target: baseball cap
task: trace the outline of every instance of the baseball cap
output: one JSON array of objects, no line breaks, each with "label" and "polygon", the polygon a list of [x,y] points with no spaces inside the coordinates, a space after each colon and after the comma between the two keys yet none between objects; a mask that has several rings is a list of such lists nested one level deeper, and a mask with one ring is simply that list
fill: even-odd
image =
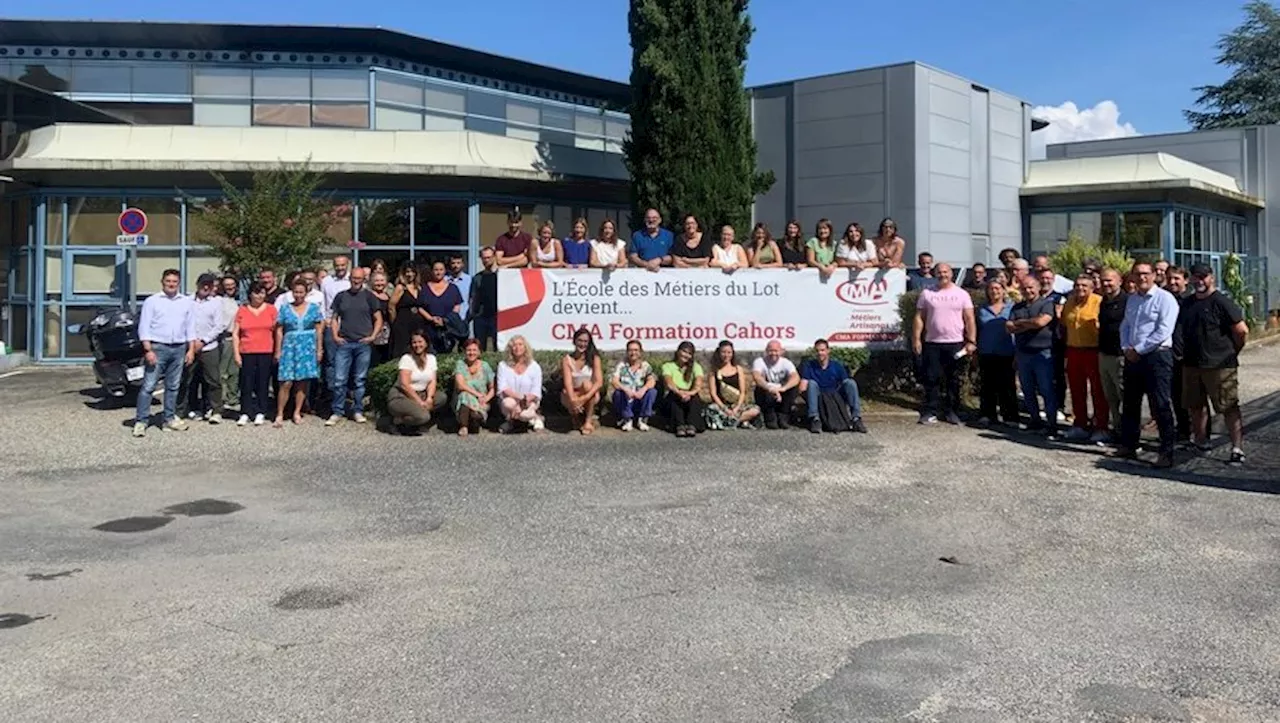
[{"label": "baseball cap", "polygon": [[214,285],[218,284],[218,275],[207,272],[200,275],[197,280],[197,286]]},{"label": "baseball cap", "polygon": [[1213,269],[1207,264],[1200,263],[1193,265],[1190,269],[1190,275],[1195,278],[1203,278],[1213,274]]}]

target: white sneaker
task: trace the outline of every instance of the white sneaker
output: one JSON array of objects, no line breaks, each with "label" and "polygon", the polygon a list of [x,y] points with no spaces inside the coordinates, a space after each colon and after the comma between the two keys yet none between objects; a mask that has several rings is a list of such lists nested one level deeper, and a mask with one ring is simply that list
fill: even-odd
[{"label": "white sneaker", "polygon": [[1058,411],[1056,415],[1057,423],[1060,425],[1065,425],[1070,421],[1065,413]]},{"label": "white sneaker", "polygon": [[220,424],[222,420],[221,414],[210,412],[206,414],[205,419],[208,424],[215,425]]},{"label": "white sneaker", "polygon": [[647,422],[647,418],[639,418],[637,422],[636,427],[640,432],[647,432],[651,430]]},{"label": "white sneaker", "polygon": [[245,414],[241,414],[237,421],[237,426],[247,426],[250,422],[250,418]]},{"label": "white sneaker", "polygon": [[325,422],[325,427],[333,427],[339,424],[343,420],[342,416],[336,414],[332,414]]},{"label": "white sneaker", "polygon": [[198,418],[199,418],[200,415],[196,414],[198,413],[194,411],[189,411],[187,415],[188,419],[194,420]]},{"label": "white sneaker", "polygon": [[175,417],[174,419],[164,425],[163,430],[166,431],[186,431],[189,427],[186,421]]},{"label": "white sneaker", "polygon": [[253,420],[253,424],[256,426],[262,426],[265,422],[265,416],[262,414],[256,414]]},{"label": "white sneaker", "polygon": [[1069,441],[1086,441],[1089,437],[1088,432],[1082,428],[1073,426],[1065,432],[1064,438]]},{"label": "white sneaker", "polygon": [[531,426],[534,431],[541,431],[545,429],[545,424],[543,419],[540,415],[532,421]]},{"label": "white sneaker", "polygon": [[143,422],[136,422],[133,426],[132,436],[136,438],[145,437],[147,427],[147,423]]},{"label": "white sneaker", "polygon": [[629,419],[625,419],[622,423],[619,429],[623,432],[628,432],[632,431],[633,427],[633,422]]},{"label": "white sneaker", "polygon": [[357,413],[353,415],[353,421],[360,424],[363,424],[367,422],[367,418],[361,413]]}]

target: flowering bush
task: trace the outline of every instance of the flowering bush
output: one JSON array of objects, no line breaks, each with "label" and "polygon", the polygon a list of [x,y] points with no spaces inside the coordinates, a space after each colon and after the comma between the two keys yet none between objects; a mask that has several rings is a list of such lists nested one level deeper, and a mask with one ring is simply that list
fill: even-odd
[{"label": "flowering bush", "polygon": [[191,199],[191,207],[197,210],[192,223],[197,241],[207,245],[219,259],[223,271],[248,277],[265,268],[286,271],[316,265],[320,259],[320,248],[332,244],[327,234],[352,214],[350,204],[335,203],[319,191],[325,179],[304,165],[283,165],[276,169],[254,173],[249,188],[237,188],[219,173],[213,173],[221,188],[224,198],[210,202]]}]

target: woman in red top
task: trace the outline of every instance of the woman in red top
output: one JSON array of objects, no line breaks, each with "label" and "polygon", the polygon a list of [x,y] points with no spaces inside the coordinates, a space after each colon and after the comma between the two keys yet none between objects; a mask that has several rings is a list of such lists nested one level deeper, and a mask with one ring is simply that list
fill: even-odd
[{"label": "woman in red top", "polygon": [[268,395],[275,348],[274,328],[277,321],[277,311],[274,305],[266,303],[266,289],[261,283],[255,283],[250,287],[248,304],[238,309],[231,332],[235,360],[241,370],[240,384],[242,405],[238,425],[245,426],[252,420],[255,425],[264,425],[269,403]]}]

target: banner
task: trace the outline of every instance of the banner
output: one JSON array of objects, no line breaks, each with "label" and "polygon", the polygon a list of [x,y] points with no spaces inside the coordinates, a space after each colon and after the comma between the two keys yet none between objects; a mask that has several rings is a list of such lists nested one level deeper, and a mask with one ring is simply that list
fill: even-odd
[{"label": "banner", "polygon": [[729,275],[717,269],[663,269],[656,273],[641,269],[626,268],[617,270],[507,269],[498,271],[498,323],[500,347],[515,335],[523,335],[535,349],[571,349],[574,331],[584,326],[590,330],[601,350],[623,349],[630,338],[640,340],[647,350],[673,350],[685,339],[703,349],[726,339],[743,349],[762,349],[770,340],[780,341],[785,349],[806,349],[818,338],[826,338],[834,346],[894,346],[900,343],[899,297],[906,291],[906,274],[902,269],[856,271],[843,269],[823,280],[816,269],[740,269]]}]

